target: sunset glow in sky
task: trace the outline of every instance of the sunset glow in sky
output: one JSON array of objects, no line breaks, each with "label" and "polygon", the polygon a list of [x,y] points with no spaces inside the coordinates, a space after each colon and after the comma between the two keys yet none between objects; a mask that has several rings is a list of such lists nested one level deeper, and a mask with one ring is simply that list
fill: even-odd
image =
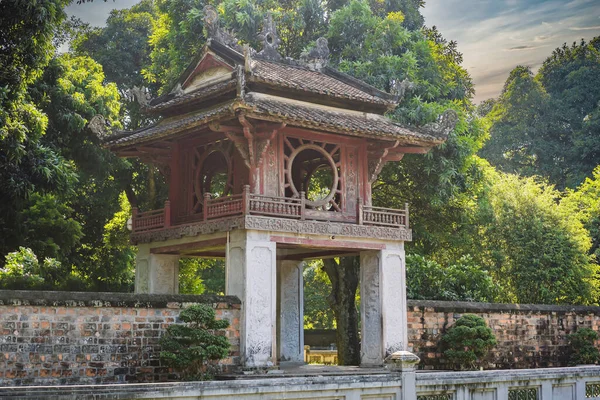
[{"label": "sunset glow in sky", "polygon": [[[527,65],[537,70],[545,58],[551,54],[552,50],[566,42],[570,44],[583,38],[587,40],[600,35],[600,0],[426,0],[426,6],[422,11],[427,26],[436,26],[446,39],[457,41],[459,50],[464,54],[464,64],[474,80],[476,89],[476,103],[498,95],[510,71],[517,65]],[[92,2],[81,5],[74,4],[68,7],[69,14],[77,16],[95,26],[100,26],[104,24],[110,10],[116,8],[128,8],[140,0],[120,0],[104,2],[100,0]]]}]

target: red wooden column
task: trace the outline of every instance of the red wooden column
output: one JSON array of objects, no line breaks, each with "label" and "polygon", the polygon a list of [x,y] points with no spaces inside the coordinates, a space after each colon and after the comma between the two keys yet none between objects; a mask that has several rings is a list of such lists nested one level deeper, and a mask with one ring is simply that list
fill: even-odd
[{"label": "red wooden column", "polygon": [[[169,191],[168,199],[175,210],[175,216],[182,215],[177,211],[180,211],[184,203],[184,199],[182,197],[182,183],[183,176],[181,172],[181,146],[179,141],[174,143],[171,153],[170,168]],[[169,226],[172,219],[172,214],[170,209],[169,212]],[[165,221],[167,221],[167,217],[165,215]],[[165,209],[167,208],[165,203]]]}]

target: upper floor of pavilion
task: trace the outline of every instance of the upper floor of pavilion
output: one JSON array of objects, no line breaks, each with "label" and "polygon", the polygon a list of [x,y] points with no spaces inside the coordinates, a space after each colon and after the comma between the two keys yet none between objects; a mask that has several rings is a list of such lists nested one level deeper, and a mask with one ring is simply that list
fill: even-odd
[{"label": "upper floor of pavilion", "polygon": [[[387,162],[398,161],[407,153],[425,153],[445,140],[456,119],[456,114],[445,113],[438,123],[416,128],[395,123],[384,115],[398,105],[401,96],[389,94],[328,66],[329,52],[326,39],[318,39],[316,48],[296,60],[281,57],[277,50],[279,39],[272,19],[267,18],[262,34],[264,48],[259,52],[247,46],[241,48],[235,38],[219,27],[216,11],[208,5],[204,11],[209,40],[168,93],[144,104],[144,110],[159,121],[136,131],[118,133],[108,137],[105,145],[121,157],[136,157],[159,168],[169,184],[169,200],[164,209],[141,212],[134,210],[133,227],[134,241],[147,241],[181,235],[181,230],[172,227],[205,224],[243,218],[245,228],[249,217],[298,221],[294,229],[313,221],[340,225],[338,230],[351,225],[374,227],[392,232],[391,237],[410,239],[407,206],[401,210],[371,207],[371,185]],[[365,229],[365,236],[378,234]],[[230,229],[226,222],[221,229]]]}]

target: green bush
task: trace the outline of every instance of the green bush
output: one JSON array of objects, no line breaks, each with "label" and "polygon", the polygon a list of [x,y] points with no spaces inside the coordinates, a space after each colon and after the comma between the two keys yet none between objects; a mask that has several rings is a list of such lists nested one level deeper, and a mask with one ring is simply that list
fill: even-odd
[{"label": "green bush", "polygon": [[497,342],[492,330],[488,327],[484,319],[478,316],[471,314],[466,314],[459,318],[456,322],[443,336],[441,340],[441,344],[444,355],[453,368],[458,370],[473,369],[478,368],[489,351]]},{"label": "green bush", "polygon": [[597,332],[589,328],[583,328],[578,330],[574,333],[567,336],[571,352],[570,354],[569,365],[575,365],[596,364],[600,359],[600,353],[594,344],[598,337]]},{"label": "green bush", "polygon": [[0,289],[25,290],[36,289],[40,290],[51,286],[58,279],[61,263],[52,258],[47,258],[40,264],[37,257],[30,248],[20,247],[18,251],[12,252],[6,255],[4,268],[0,268]]},{"label": "green bush", "polygon": [[215,320],[215,310],[209,305],[200,304],[191,306],[181,311],[179,318],[186,324],[176,324],[168,326],[166,334],[160,340],[161,347],[160,358],[162,363],[173,368],[180,373],[184,380],[204,380],[212,378],[210,361],[220,360],[228,355],[230,344],[226,337],[215,333],[215,330],[225,329],[229,326],[229,322],[225,320]]},{"label": "green bush", "polygon": [[475,262],[471,256],[463,256],[457,261],[445,267],[433,260],[427,259],[420,255],[406,255],[407,297],[411,299],[422,300],[437,300],[483,302],[493,302],[499,297],[500,288],[493,280],[490,274]]}]

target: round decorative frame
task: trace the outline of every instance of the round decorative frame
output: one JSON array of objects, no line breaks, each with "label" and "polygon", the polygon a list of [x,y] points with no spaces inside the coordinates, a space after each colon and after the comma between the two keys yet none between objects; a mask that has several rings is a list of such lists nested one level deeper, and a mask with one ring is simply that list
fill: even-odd
[{"label": "round decorative frame", "polygon": [[197,159],[194,172],[193,189],[195,195],[198,200],[194,208],[194,211],[199,211],[203,203],[203,197],[206,192],[204,185],[203,173],[206,160],[214,153],[220,153],[225,161],[226,168],[227,180],[222,196],[227,196],[231,193],[233,186],[233,176],[232,159],[227,148],[223,148],[223,146],[214,146],[214,145],[205,149],[205,151],[201,154],[196,153],[196,159]]},{"label": "round decorative frame", "polygon": [[[320,200],[315,201],[307,200],[305,202],[308,206],[315,207],[323,206],[329,203],[333,199],[336,194],[336,188],[338,187],[339,177],[338,169],[335,161],[331,155],[323,147],[313,144],[303,144],[293,150],[287,161],[288,164],[285,172],[289,186],[295,197],[299,197],[299,192],[295,186],[292,175],[293,164],[297,155],[303,151],[308,150],[315,150],[324,156],[324,160],[329,164],[333,175],[333,181],[328,196]],[[324,166],[328,164],[320,164]],[[316,171],[316,167],[313,172]]]}]

